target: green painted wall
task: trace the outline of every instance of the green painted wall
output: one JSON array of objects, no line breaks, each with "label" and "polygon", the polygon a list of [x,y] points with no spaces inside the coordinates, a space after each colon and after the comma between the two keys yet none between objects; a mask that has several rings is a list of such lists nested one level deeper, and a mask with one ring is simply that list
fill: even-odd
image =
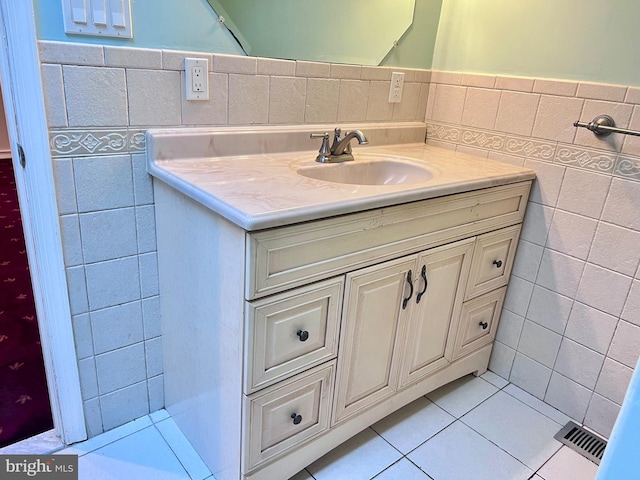
[{"label": "green painted wall", "polygon": [[401,38],[397,47],[392,49],[379,65],[388,66],[431,69],[441,10],[442,0],[415,0],[415,11],[413,23]]},{"label": "green painted wall", "polygon": [[433,59],[433,69],[443,70],[580,80],[629,85],[640,85],[640,0],[444,0]]},{"label": "green painted wall", "polygon": [[[414,23],[384,59],[382,65],[522,76],[581,80],[629,85],[640,85],[640,0],[416,0]],[[126,45],[144,48],[164,48],[238,54],[242,52],[226,29],[217,23],[217,17],[205,0],[132,0],[134,31],[134,39],[65,35],[60,0],[34,0],[38,35],[39,39],[114,45]]]},{"label": "green painted wall", "polygon": [[38,39],[45,40],[138,47],[143,48],[161,48],[194,51],[243,54],[241,49],[225,28],[217,23],[218,18],[205,0],[132,0],[132,11],[134,39],[126,39],[65,34],[64,29],[61,0],[33,0],[36,17],[36,27]]}]

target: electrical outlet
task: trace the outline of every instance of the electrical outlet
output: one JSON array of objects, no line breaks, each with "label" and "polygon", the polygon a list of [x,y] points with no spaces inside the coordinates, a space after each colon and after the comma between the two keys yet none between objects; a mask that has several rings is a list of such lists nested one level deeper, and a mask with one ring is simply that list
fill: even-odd
[{"label": "electrical outlet", "polygon": [[204,58],[185,58],[185,75],[186,97],[187,100],[209,100],[208,71],[208,59]]},{"label": "electrical outlet", "polygon": [[400,72],[392,72],[391,80],[391,84],[389,94],[389,103],[398,103],[401,101],[403,89],[404,81],[404,73]]},{"label": "electrical outlet", "polygon": [[191,68],[192,76],[192,90],[195,92],[204,92],[204,70],[202,66],[195,66]]}]

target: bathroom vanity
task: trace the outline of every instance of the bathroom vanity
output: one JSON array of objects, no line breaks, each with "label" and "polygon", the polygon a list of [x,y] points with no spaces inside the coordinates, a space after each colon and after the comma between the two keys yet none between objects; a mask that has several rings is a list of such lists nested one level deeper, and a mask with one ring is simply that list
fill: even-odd
[{"label": "bathroom vanity", "polygon": [[[315,164],[317,142],[309,140],[309,132],[331,131],[331,126],[156,130],[147,132],[148,170],[154,176],[166,408],[218,480],[285,480],[350,437],[422,395],[464,375],[486,372],[534,173],[527,169],[424,145],[425,124],[359,125],[372,146],[354,146],[352,166]],[[373,175],[360,172],[370,162]]]}]

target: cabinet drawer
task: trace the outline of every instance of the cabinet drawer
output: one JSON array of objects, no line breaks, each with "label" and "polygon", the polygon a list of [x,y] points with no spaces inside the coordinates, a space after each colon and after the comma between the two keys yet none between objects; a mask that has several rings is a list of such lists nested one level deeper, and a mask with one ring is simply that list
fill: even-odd
[{"label": "cabinet drawer", "polygon": [[326,281],[314,284],[255,302],[247,303],[246,341],[247,361],[245,365],[245,393],[249,394],[301,371],[331,359],[337,355],[339,324],[344,281],[343,276]]},{"label": "cabinet drawer", "polygon": [[476,241],[472,266],[465,299],[469,299],[503,286],[507,284],[513,264],[520,231],[520,225],[511,227],[479,236]]},{"label": "cabinet drawer", "polygon": [[523,219],[531,181],[436,198],[277,228],[247,234],[246,299],[252,299],[285,290],[299,284],[312,282],[447,243],[519,223]]},{"label": "cabinet drawer", "polygon": [[330,401],[332,397],[335,372],[335,360],[327,363],[249,397],[244,397],[245,425],[243,438],[244,446],[244,473],[284,453],[328,429],[330,421]]},{"label": "cabinet drawer", "polygon": [[468,354],[492,341],[495,337],[502,308],[506,287],[504,287],[463,303],[460,321],[456,337],[454,352],[454,360]]}]

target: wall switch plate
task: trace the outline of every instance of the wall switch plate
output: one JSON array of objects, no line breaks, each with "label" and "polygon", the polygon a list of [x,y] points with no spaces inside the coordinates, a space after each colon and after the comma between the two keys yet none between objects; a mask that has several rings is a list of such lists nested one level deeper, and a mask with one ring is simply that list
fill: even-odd
[{"label": "wall switch plate", "polygon": [[[131,4],[131,0],[62,0],[62,5],[65,33],[72,34],[133,38]],[[49,0],[52,4],[53,0]]]},{"label": "wall switch plate", "polygon": [[392,72],[390,89],[389,96],[389,103],[398,103],[401,101],[403,89],[404,81],[404,73],[400,72]]},{"label": "wall switch plate", "polygon": [[185,76],[186,98],[188,100],[209,100],[208,70],[208,59],[204,58],[185,58]]}]

